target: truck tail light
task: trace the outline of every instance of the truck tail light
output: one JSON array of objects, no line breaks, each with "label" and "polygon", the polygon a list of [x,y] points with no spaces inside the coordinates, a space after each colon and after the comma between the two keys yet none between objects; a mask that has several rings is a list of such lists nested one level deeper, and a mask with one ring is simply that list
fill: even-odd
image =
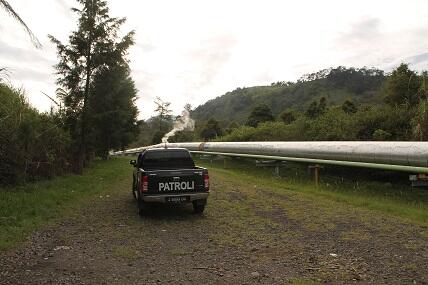
[{"label": "truck tail light", "polygon": [[148,190],[148,176],[142,176],[140,181],[141,185],[140,184],[141,188],[141,192],[147,192]]},{"label": "truck tail light", "polygon": [[209,180],[209,176],[208,174],[204,174],[204,186],[206,191],[209,191],[210,185]]}]

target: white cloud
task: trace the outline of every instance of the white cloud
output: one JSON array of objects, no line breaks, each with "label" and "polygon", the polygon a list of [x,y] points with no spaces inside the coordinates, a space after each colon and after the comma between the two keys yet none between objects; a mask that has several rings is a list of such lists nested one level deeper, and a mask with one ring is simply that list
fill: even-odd
[{"label": "white cloud", "polygon": [[[153,99],[157,96],[171,102],[175,112],[179,113],[185,103],[190,102],[195,106],[238,87],[265,84],[280,80],[295,80],[302,74],[337,65],[356,66],[373,66],[390,69],[402,61],[410,62],[416,69],[427,69],[428,33],[428,2],[423,0],[407,1],[341,1],[337,0],[325,1],[236,0],[232,1],[221,0],[211,1],[189,0],[178,1],[170,0],[152,1],[110,0],[111,16],[127,16],[128,20],[122,31],[136,30],[136,43],[130,52],[131,67],[139,92],[140,117],[147,118],[153,114]],[[0,43],[0,66],[8,66],[12,71],[11,77],[14,84],[25,87],[31,102],[42,110],[47,110],[51,103],[39,91],[51,94],[55,91],[55,78],[52,64],[56,62],[55,48],[47,39],[46,34],[53,34],[64,42],[76,24],[74,16],[66,8],[78,5],[72,0],[50,0],[38,1],[10,0],[10,2],[42,41],[44,49],[40,51],[33,48],[22,29],[1,10],[0,31],[2,35]]]}]

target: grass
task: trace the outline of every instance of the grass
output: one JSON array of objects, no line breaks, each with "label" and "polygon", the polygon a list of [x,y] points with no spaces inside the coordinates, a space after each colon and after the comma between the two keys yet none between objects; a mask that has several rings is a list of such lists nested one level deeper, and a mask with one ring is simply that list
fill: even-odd
[{"label": "grass", "polygon": [[387,174],[379,172],[374,175],[368,175],[369,171],[361,171],[350,169],[346,171],[328,168],[321,172],[322,180],[319,189],[315,187],[305,167],[293,164],[281,168],[281,177],[274,176],[272,169],[256,167],[253,160],[235,159],[227,158],[225,169],[223,160],[215,160],[211,162],[206,160],[196,159],[197,164],[213,169],[218,172],[245,181],[250,185],[263,185],[274,189],[276,193],[291,192],[298,193],[312,199],[325,202],[334,201],[370,210],[378,211],[422,225],[428,225],[428,190],[411,188],[408,181],[404,179],[402,174]]},{"label": "grass", "polygon": [[130,169],[124,166],[124,161],[129,158],[115,158],[107,161],[95,160],[91,166],[85,170],[85,174],[81,176],[75,175],[67,175],[50,180],[33,183],[13,188],[0,188],[0,250],[5,250],[13,247],[22,242],[29,233],[66,215],[67,212],[78,206],[86,206],[83,202],[115,186],[120,181],[129,176]]},{"label": "grass", "polygon": [[113,248],[113,254],[117,257],[122,258],[128,260],[135,260],[137,257],[138,259],[139,251],[135,249],[131,246],[127,245],[126,246],[122,245],[121,246],[117,246]]},{"label": "grass", "polygon": [[[256,187],[264,186],[268,187],[278,194],[287,193],[294,193],[327,206],[333,201],[366,209],[377,211],[424,225],[428,225],[428,191],[412,188],[406,185],[407,181],[396,183],[388,183],[380,179],[374,180],[362,177],[358,184],[348,176],[342,181],[340,176],[329,175],[328,170],[322,172],[323,181],[318,189],[314,187],[313,183],[303,167],[291,165],[281,169],[281,177],[273,176],[272,169],[256,168],[253,161],[228,159],[225,169],[222,161],[210,161],[196,159],[198,164],[206,166],[220,174],[225,175],[238,181],[244,181],[247,185]],[[0,250],[4,250],[12,247],[23,241],[30,232],[69,214],[77,207],[83,207],[90,202],[90,198],[115,188],[123,179],[128,179],[130,169],[123,163],[130,158],[117,158],[107,161],[95,161],[83,176],[69,175],[13,188],[0,188]],[[233,214],[242,217],[247,216],[251,209],[247,209],[249,205],[231,202],[229,196],[224,196],[222,204],[226,210],[240,204],[240,208],[233,209]],[[233,226],[242,230],[246,230],[246,225],[242,224],[242,219],[237,219],[229,222],[228,227]],[[290,217],[301,215],[300,211],[289,206],[285,209]],[[234,198],[254,201],[253,205],[261,205],[257,196],[239,197]],[[313,223],[308,223],[308,230],[319,230],[320,225]],[[357,233],[349,233],[341,237],[345,239],[354,239]],[[239,236],[231,235],[231,240],[239,241]],[[268,210],[269,203],[266,203],[264,210]],[[329,226],[323,223],[323,227]],[[333,202],[332,207],[337,204]]]}]

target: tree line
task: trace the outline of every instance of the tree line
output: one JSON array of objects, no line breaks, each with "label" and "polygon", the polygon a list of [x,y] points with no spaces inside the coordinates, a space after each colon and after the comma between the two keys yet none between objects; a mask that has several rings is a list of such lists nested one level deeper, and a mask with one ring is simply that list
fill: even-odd
[{"label": "tree line", "polygon": [[[69,171],[81,174],[85,166],[96,156],[106,159],[111,149],[124,149],[138,132],[137,119],[138,110],[136,106],[137,90],[131,75],[127,56],[129,48],[134,44],[134,31],[128,32],[123,37],[119,37],[121,27],[125,22],[126,18],[115,18],[110,16],[107,0],[77,0],[79,7],[71,9],[77,16],[77,29],[69,35],[67,42],[63,43],[54,36],[49,34],[50,41],[56,45],[59,62],[55,65],[58,89],[55,96],[47,94],[55,106],[48,112],[40,113],[27,102],[23,91],[15,88],[5,81],[0,81],[0,184],[14,184],[25,180],[49,177]],[[14,18],[18,14],[12,8]]]},{"label": "tree line", "polygon": [[[223,121],[216,118],[223,115],[223,110],[218,102],[232,102],[235,106],[234,99],[228,92],[225,96],[227,101],[221,97],[206,103],[215,109],[210,111],[215,115],[207,119],[197,120],[195,131],[187,131],[177,132],[176,136],[171,138],[169,142],[200,141],[256,141],[339,140],[426,140],[428,136],[428,93],[426,84],[427,72],[418,73],[410,69],[407,64],[401,64],[389,74],[377,69],[360,68],[362,69],[340,67],[327,69],[311,74],[302,76],[297,82],[275,82],[270,86],[289,88],[309,89],[308,93],[312,95],[312,100],[303,108],[296,104],[291,104],[275,114],[269,105],[263,103],[255,105],[246,118],[240,121]],[[159,143],[162,136],[167,131],[175,117],[170,114],[166,117],[161,117],[164,124],[164,129],[158,129],[155,135],[151,130],[153,125],[160,120],[159,115],[139,124],[144,128],[135,146]],[[244,89],[240,88],[235,90],[234,96],[246,102]],[[263,98],[263,87],[253,88],[251,92],[260,91],[259,95]],[[359,94],[367,100],[356,100],[357,96],[351,97],[350,94]],[[275,96],[281,99],[283,94],[278,92]],[[198,107],[192,114],[198,116]],[[349,91],[343,91],[344,86]],[[335,98],[333,102],[328,98]],[[370,96],[365,95],[369,92]]]},{"label": "tree line", "polygon": [[295,82],[287,81],[279,81],[266,86],[259,86],[238,88],[214,99],[210,100],[194,109],[192,113],[193,118],[197,121],[206,121],[212,118],[217,119],[223,127],[227,128],[231,121],[240,124],[244,124],[252,110],[259,105],[265,104],[270,108],[275,118],[288,107],[300,112],[304,111],[315,98],[326,97],[330,105],[335,104],[341,104],[344,100],[348,99],[358,105],[363,103],[378,104],[382,101],[377,94],[381,93],[387,77],[384,71],[373,68],[358,68],[338,66],[340,67],[326,69],[315,73],[303,76]]},{"label": "tree line", "polygon": [[[325,96],[312,101],[305,110],[298,110],[291,108],[286,108],[276,118],[272,113],[271,109],[266,105],[259,105],[252,110],[245,124],[226,128],[223,135],[207,138],[223,141],[287,140],[291,141],[306,140],[347,140],[408,141],[412,140],[423,141],[428,140],[428,105],[427,72],[418,73],[410,69],[407,64],[401,64],[388,75],[381,89],[371,102],[358,104],[346,98],[341,104],[331,104]],[[324,71],[319,74],[324,77],[332,76]],[[317,81],[317,76],[305,76],[312,79]],[[336,69],[334,76],[339,76]]]}]

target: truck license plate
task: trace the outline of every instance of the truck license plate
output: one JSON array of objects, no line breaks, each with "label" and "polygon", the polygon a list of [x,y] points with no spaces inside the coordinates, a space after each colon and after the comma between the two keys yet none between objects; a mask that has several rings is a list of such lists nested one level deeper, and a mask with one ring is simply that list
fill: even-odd
[{"label": "truck license plate", "polygon": [[171,203],[181,203],[189,201],[190,196],[173,196],[171,197],[166,197],[166,202]]}]

